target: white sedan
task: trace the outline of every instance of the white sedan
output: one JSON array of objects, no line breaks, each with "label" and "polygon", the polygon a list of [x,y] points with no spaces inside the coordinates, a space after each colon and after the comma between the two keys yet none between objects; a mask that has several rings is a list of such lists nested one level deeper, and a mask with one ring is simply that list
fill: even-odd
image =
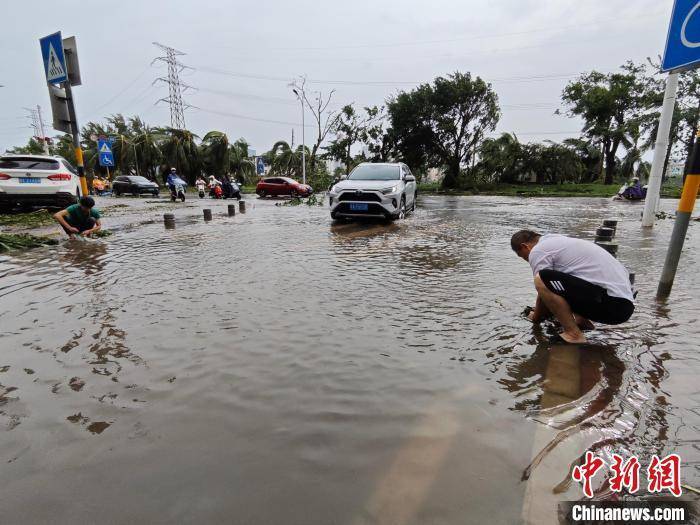
[{"label": "white sedan", "polygon": [[80,180],[75,168],[63,158],[58,156],[32,155],[5,155],[0,157],[0,210],[7,211],[19,204],[28,206],[39,205],[64,207],[76,202],[81,195]]}]

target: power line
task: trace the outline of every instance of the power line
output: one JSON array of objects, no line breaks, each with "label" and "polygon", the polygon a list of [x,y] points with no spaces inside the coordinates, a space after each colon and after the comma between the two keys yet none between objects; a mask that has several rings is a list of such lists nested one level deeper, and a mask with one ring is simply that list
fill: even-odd
[{"label": "power line", "polygon": [[[299,124],[294,122],[282,121],[275,120],[271,119],[265,119],[247,116],[233,113],[213,110],[202,108],[196,108],[197,111],[223,116],[239,119],[246,120],[261,122],[265,123],[278,124],[289,126],[298,126]],[[308,123],[305,127],[313,128],[313,126]]]},{"label": "power line", "polygon": [[[320,84],[343,85],[393,86],[407,85],[414,86],[421,84],[421,81],[363,81],[335,79],[308,79],[307,82]],[[199,66],[195,69],[199,71],[226,76],[259,80],[283,82],[288,83],[293,76],[284,77],[235,72],[203,66]],[[488,82],[506,82],[517,83],[538,82],[552,80],[559,80],[576,77],[581,73],[569,73],[563,74],[506,77],[489,79]]]},{"label": "power line", "polygon": [[178,61],[176,57],[186,54],[173,48],[153,41],[154,45],[165,51],[166,56],[162,57],[158,57],[152,62],[161,61],[166,63],[168,67],[168,74],[167,78],[159,77],[153,83],[160,81],[167,83],[169,88],[169,96],[158,101],[166,102],[170,105],[171,121],[171,127],[178,129],[185,129],[184,109],[191,106],[184,103],[182,97],[182,91],[192,87],[179,81],[179,73],[187,67]]},{"label": "power line", "polygon": [[[262,48],[256,47],[255,50],[272,51],[318,51],[348,49],[369,49],[419,46],[437,44],[471,41],[477,41],[489,39],[498,39],[516,36],[521,36],[554,32],[568,32],[572,29],[577,29],[585,27],[603,27],[607,25],[619,25],[619,19],[614,19],[611,23],[610,19],[603,21],[593,21],[579,24],[561,25],[554,27],[534,29],[525,31],[494,33],[486,35],[474,35],[444,39],[403,41],[403,42],[368,43],[351,45],[329,46],[295,47],[273,48]],[[647,12],[641,15],[629,17],[625,17],[625,21],[636,19],[653,18],[657,19],[660,15],[668,13],[666,9],[653,12]]]},{"label": "power line", "polygon": [[87,113],[91,115],[107,106],[113,102],[133,86],[150,68],[151,66],[149,65],[142,71],[130,82],[122,89],[104,103]]}]

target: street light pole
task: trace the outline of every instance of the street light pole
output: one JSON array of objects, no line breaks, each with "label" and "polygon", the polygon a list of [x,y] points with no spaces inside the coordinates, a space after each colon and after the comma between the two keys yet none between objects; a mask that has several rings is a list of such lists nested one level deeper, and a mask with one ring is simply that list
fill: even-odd
[{"label": "street light pole", "polygon": [[299,99],[301,104],[302,116],[302,170],[303,184],[306,184],[306,174],[305,151],[305,119],[304,100],[297,90],[298,89],[293,89],[293,91]]}]

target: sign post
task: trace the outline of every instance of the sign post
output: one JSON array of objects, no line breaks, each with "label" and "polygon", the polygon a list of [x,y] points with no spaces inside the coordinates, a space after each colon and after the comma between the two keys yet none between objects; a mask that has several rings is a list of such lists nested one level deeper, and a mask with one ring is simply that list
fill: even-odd
[{"label": "sign post", "polygon": [[665,161],[668,147],[670,128],[675,106],[679,72],[697,67],[700,62],[700,0],[675,0],[671,18],[661,70],[669,73],[666,83],[666,87],[664,99],[654,152],[652,167],[642,221],[642,227],[649,227],[653,226],[659,199]]},{"label": "sign post", "polygon": [[[78,173],[81,186],[81,195],[85,196],[89,194],[85,174],[82,148],[80,142],[80,130],[77,120],[71,82],[71,78],[77,86],[81,83],[77,60],[77,50],[74,37],[67,39],[68,46],[64,49],[64,42],[60,31],[40,39],[40,44],[47,83],[54,113],[54,126],[57,130],[67,132],[69,128],[72,135]],[[63,84],[63,89],[57,88],[56,84]],[[69,66],[73,67],[73,72],[69,71]],[[67,60],[67,55],[71,56]]]},{"label": "sign post", "polygon": [[667,155],[670,131],[676,100],[678,85],[678,72],[672,72],[667,77],[663,104],[654,149],[654,153],[642,220],[642,227],[653,227],[657,209],[663,177],[663,171]]},{"label": "sign post", "polygon": [[[675,0],[662,67],[663,71],[673,71],[675,75],[680,71],[697,67],[700,63],[700,0]],[[691,217],[700,187],[700,131],[696,138],[689,164],[689,172],[686,177],[677,210],[672,234],[657,292],[657,299],[664,300],[670,295]],[[655,203],[659,196],[655,194],[651,204],[648,194],[644,214],[645,219],[648,212],[655,213]],[[656,152],[653,160],[656,162]],[[667,82],[667,93],[669,87]]]},{"label": "sign post", "polygon": [[99,164],[107,169],[107,176],[109,180],[110,174],[109,168],[114,166],[114,160],[110,142],[109,139],[103,138],[99,138],[97,142],[98,150],[98,156]]},{"label": "sign post", "polygon": [[691,157],[689,172],[686,177],[674,222],[674,226],[657,292],[657,299],[665,299],[670,295],[690,220],[695,204],[700,184],[700,131],[694,145]]}]

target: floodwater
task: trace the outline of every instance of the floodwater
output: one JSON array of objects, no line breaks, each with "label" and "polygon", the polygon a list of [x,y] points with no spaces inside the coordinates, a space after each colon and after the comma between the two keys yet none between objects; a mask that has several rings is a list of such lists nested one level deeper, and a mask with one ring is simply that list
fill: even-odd
[{"label": "floodwater", "polygon": [[[415,214],[397,224],[332,224],[326,207],[283,207],[249,198],[247,214],[225,217],[225,203],[214,203],[214,221],[202,222],[199,201],[176,207],[177,227],[168,231],[158,219],[164,209],[142,208],[140,225],[132,208],[105,220],[113,236],[92,242],[71,242],[0,258],[0,512],[5,523],[192,523],[377,524],[555,523],[557,501],[581,498],[581,487],[570,483],[570,469],[588,448],[605,457],[637,454],[644,466],[651,454],[681,454],[683,484],[700,486],[700,322],[700,225],[694,222],[669,304],[657,304],[653,298],[673,220],[660,221],[651,233],[639,231],[640,205],[597,199],[537,199],[425,196]],[[529,267],[509,250],[509,237],[524,226],[591,238],[604,218],[618,218],[619,259],[637,274],[638,308],[630,323],[591,332],[589,345],[580,347],[547,343],[552,327],[533,328],[520,314],[534,299]]]}]

